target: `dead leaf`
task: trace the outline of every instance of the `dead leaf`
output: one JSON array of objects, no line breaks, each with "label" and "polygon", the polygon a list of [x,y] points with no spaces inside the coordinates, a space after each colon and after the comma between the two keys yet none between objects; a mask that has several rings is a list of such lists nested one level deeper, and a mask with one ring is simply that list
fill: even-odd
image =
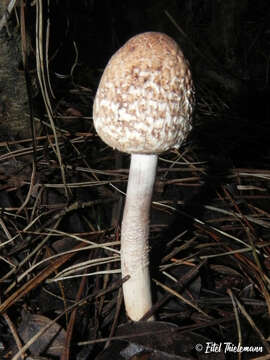
[{"label": "dead leaf", "polygon": [[[31,345],[29,349],[33,355],[39,355],[44,354],[54,356],[60,356],[64,348],[66,334],[65,330],[60,327],[56,322],[50,328]],[[24,311],[22,314],[22,321],[18,328],[18,332],[24,343],[28,342],[32,337],[52,320],[42,315],[28,313]]]}]

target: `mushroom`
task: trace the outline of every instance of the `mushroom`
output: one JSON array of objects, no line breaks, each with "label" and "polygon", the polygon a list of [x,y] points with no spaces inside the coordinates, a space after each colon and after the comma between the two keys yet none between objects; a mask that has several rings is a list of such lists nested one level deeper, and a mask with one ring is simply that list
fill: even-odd
[{"label": "mushroom", "polygon": [[127,275],[131,277],[123,284],[123,290],[126,312],[129,318],[134,321],[139,321],[152,306],[151,289],[149,270],[149,247],[148,243],[151,202],[156,173],[158,154],[174,148],[178,148],[186,138],[191,128],[191,117],[194,104],[194,95],[193,84],[188,62],[176,42],[166,34],[155,32],[146,32],[133,37],[112,56],[104,71],[94,100],[93,113],[94,125],[98,134],[106,144],[119,151],[131,154],[131,159],[125,205],[124,209],[121,232],[121,269],[123,278]]}]

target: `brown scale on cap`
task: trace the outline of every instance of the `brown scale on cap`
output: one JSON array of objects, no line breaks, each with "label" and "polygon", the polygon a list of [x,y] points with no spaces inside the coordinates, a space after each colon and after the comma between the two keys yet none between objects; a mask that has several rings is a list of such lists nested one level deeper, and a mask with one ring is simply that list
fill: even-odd
[{"label": "brown scale on cap", "polygon": [[102,76],[94,103],[93,115],[95,127],[102,140],[110,146],[126,153],[157,154],[172,148],[178,148],[187,136],[191,128],[191,118],[194,102],[194,96],[193,85],[188,63],[176,42],[167,35],[156,32],[148,32],[133,37],[112,56]]}]

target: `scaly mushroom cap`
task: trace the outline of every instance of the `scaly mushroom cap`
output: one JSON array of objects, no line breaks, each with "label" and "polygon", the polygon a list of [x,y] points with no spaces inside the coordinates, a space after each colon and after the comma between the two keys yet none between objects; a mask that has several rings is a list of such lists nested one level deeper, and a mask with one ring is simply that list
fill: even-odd
[{"label": "scaly mushroom cap", "polygon": [[172,148],[178,148],[186,137],[191,128],[191,118],[194,102],[193,84],[188,63],[176,42],[167,35],[156,32],[147,32],[133,37],[113,55],[105,69],[98,88],[94,103],[93,112],[94,124],[97,132],[104,142],[113,148],[126,153],[157,154]]}]

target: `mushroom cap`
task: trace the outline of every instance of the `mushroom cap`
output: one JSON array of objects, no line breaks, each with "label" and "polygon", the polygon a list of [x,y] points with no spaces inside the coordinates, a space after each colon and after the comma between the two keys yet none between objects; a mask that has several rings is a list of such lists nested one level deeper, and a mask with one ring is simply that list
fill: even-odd
[{"label": "mushroom cap", "polygon": [[176,42],[166,34],[155,32],[148,32],[134,36],[121,47],[111,58],[104,71],[94,100],[93,113],[94,125],[98,134],[106,144],[123,152],[130,153],[157,154],[172,148],[178,148],[187,136],[191,128],[191,117],[194,104],[194,89],[189,64]]}]

